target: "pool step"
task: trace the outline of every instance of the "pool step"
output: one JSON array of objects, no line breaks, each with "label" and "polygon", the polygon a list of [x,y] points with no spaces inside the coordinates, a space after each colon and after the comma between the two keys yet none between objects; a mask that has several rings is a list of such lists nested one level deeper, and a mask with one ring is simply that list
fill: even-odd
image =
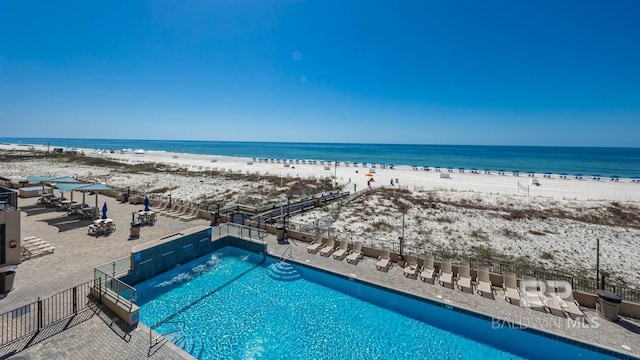
[{"label": "pool step", "polygon": [[294,281],[302,278],[301,274],[292,264],[285,262],[281,261],[272,264],[268,266],[267,270],[267,274],[272,278],[276,280],[285,281]]}]

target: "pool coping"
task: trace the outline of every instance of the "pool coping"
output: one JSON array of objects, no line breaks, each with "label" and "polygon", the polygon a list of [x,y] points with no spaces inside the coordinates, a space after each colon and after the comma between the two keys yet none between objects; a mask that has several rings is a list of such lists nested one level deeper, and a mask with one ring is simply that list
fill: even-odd
[{"label": "pool coping", "polygon": [[[631,360],[640,360],[640,358],[633,355],[623,353],[615,349],[605,345],[587,342],[567,335],[561,335],[546,329],[541,329],[531,325],[524,325],[515,321],[505,319],[479,311],[473,310],[461,305],[455,305],[430,298],[406,292],[402,290],[359,278],[345,275],[335,271],[290,259],[286,259],[283,261],[293,263],[310,269],[319,271],[348,280],[374,287],[380,290],[387,291],[416,300],[478,318],[489,321],[493,319],[498,319],[512,329],[523,331],[547,338],[565,343],[601,354],[620,359]],[[277,261],[282,261],[284,260],[267,252],[265,255]]]}]

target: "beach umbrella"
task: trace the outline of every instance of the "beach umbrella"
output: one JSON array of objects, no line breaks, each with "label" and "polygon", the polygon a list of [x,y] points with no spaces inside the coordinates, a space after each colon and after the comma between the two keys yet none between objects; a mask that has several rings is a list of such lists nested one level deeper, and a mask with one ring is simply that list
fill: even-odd
[{"label": "beach umbrella", "polygon": [[369,177],[373,177],[374,175],[370,173],[368,173],[364,176]]},{"label": "beach umbrella", "polygon": [[146,212],[150,211],[149,206],[149,201],[148,196],[145,196],[144,203],[144,207],[145,205],[144,211]]},{"label": "beach umbrella", "polygon": [[107,206],[106,202],[105,202],[102,208],[102,219],[107,219]]}]

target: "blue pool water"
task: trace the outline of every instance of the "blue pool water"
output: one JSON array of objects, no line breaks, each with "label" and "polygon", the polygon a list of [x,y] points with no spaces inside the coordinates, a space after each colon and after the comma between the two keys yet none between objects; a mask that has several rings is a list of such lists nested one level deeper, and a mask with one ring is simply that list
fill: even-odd
[{"label": "blue pool water", "polygon": [[232,247],[226,247],[211,254],[137,285],[141,321],[159,333],[172,332],[166,336],[198,359],[255,359],[376,359],[391,358],[442,359],[473,359],[568,358],[595,359],[606,358],[601,354],[518,330],[506,328],[492,329],[491,322],[387,291],[297,265],[281,264],[271,258],[262,263],[263,256]]}]

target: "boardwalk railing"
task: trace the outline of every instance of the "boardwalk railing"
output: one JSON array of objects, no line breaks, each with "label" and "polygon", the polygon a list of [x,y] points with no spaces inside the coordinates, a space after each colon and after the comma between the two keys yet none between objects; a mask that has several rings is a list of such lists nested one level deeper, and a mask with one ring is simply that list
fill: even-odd
[{"label": "boardwalk railing", "polygon": [[83,310],[87,309],[94,301],[89,296],[90,290],[94,285],[94,281],[92,280],[45,298],[40,298],[36,301],[2,314],[0,314],[0,359],[6,354],[7,350],[4,346],[20,339],[37,335],[42,331],[63,321],[70,319]]}]

